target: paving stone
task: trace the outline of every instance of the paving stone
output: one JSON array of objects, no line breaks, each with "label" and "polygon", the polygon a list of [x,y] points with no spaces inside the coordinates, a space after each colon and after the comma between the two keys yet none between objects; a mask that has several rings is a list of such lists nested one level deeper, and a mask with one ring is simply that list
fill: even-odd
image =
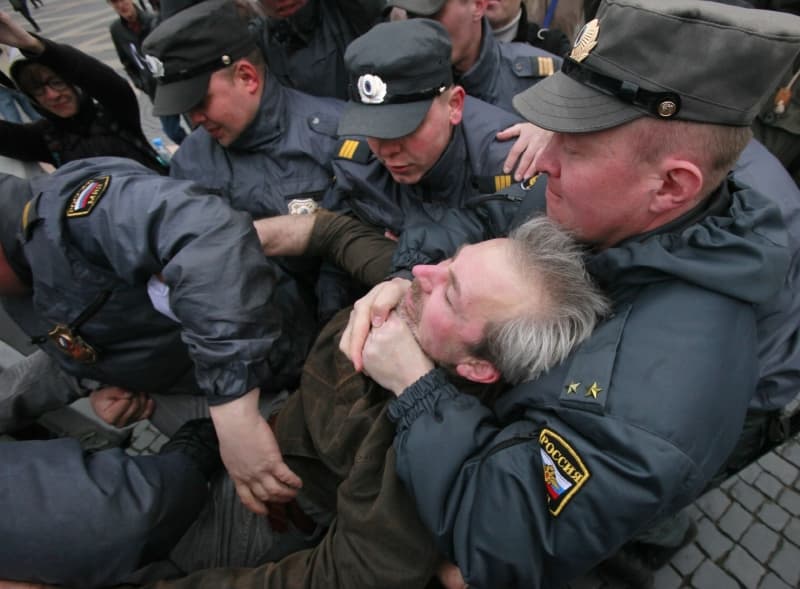
[{"label": "paving stone", "polygon": [[784,542],[774,555],[769,563],[769,567],[776,573],[787,583],[794,588],[800,586],[800,549],[788,542]]},{"label": "paving stone", "polygon": [[786,487],[778,498],[778,504],[785,509],[791,514],[796,517],[800,516],[800,493],[791,488]]},{"label": "paving stone", "polygon": [[734,476],[730,476],[729,478],[720,483],[719,488],[723,491],[727,493],[732,486],[738,481],[738,477]]},{"label": "paving stone", "polygon": [[749,465],[737,473],[740,478],[746,482],[750,484],[754,484],[759,475],[762,473],[762,469],[757,462],[754,462]]},{"label": "paving stone", "polygon": [[773,499],[777,497],[783,488],[783,484],[777,478],[766,472],[762,471],[759,475],[753,485],[757,488],[769,498]]},{"label": "paving stone", "polygon": [[738,479],[729,491],[730,496],[734,498],[745,507],[748,511],[755,512],[758,508],[765,500],[765,496],[758,490],[743,480]]},{"label": "paving stone", "polygon": [[796,466],[800,467],[800,444],[795,439],[783,445],[776,451],[785,459]]},{"label": "paving stone", "polygon": [[729,551],[733,546],[733,542],[718,530],[712,521],[705,518],[698,523],[698,533],[696,541],[702,550],[709,556],[711,560],[717,560]]},{"label": "paving stone", "polygon": [[800,547],[800,519],[794,517],[783,531],[784,537],[796,545]]},{"label": "paving stone", "polygon": [[712,520],[717,520],[728,508],[731,504],[730,498],[718,488],[715,488],[706,493],[694,503]]},{"label": "paving stone", "polygon": [[704,517],[703,513],[697,506],[695,502],[683,509],[691,519],[696,522]]},{"label": "paving stone", "polygon": [[740,584],[711,561],[706,560],[692,577],[691,582],[691,586],[697,589],[740,589]]},{"label": "paving stone", "polygon": [[696,544],[691,543],[676,554],[670,561],[670,565],[676,568],[679,573],[684,576],[689,576],[694,572],[705,557],[704,553],[700,550]]},{"label": "paving stone", "polygon": [[654,573],[654,580],[653,589],[677,589],[683,586],[683,579],[681,575],[669,566],[665,566]]},{"label": "paving stone", "polygon": [[758,518],[771,528],[777,531],[781,531],[788,523],[791,517],[789,513],[776,504],[771,502],[766,502],[759,510],[757,514]]},{"label": "paving stone", "polygon": [[734,502],[719,520],[718,525],[724,532],[734,540],[738,540],[754,520],[753,516],[739,504]]},{"label": "paving stone", "polygon": [[781,457],[775,452],[769,452],[762,456],[758,461],[764,470],[777,478],[786,485],[791,485],[797,478],[800,473],[797,466],[792,464]]},{"label": "paving stone", "polygon": [[756,522],[744,535],[739,544],[746,549],[760,562],[765,564],[777,547],[780,539],[780,536],[760,522]]},{"label": "paving stone", "polygon": [[759,589],[793,589],[788,585],[776,575],[770,571],[762,580]]},{"label": "paving stone", "polygon": [[758,589],[760,581],[767,571],[750,555],[745,550],[737,545],[729,554],[724,563],[723,568],[748,589]]}]

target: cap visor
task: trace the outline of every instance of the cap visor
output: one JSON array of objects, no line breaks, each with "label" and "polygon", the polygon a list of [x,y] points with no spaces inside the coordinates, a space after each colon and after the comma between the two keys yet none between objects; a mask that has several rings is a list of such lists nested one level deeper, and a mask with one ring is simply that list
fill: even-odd
[{"label": "cap visor", "polygon": [[616,98],[602,93],[578,82],[561,72],[558,72],[513,97],[513,105],[522,116],[539,127],[556,132],[576,133],[597,131],[615,127],[648,114]]},{"label": "cap visor", "polygon": [[417,129],[422,122],[431,106],[433,99],[423,101],[397,104],[366,105],[349,101],[337,128],[339,135],[356,135],[386,139],[394,139],[408,135]]},{"label": "cap visor", "polygon": [[159,116],[173,115],[185,113],[198,104],[205,98],[211,73],[207,73],[190,79],[163,85],[157,85],[153,105],[153,116]]}]

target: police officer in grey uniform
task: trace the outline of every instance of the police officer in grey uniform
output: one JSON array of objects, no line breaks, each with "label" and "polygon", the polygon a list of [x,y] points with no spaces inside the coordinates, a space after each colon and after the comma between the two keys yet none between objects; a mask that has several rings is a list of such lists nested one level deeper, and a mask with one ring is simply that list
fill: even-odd
[{"label": "police officer in grey uniform", "polygon": [[363,221],[399,236],[410,225],[439,220],[448,210],[467,206],[482,194],[493,193],[513,182],[511,176],[503,173],[503,164],[511,146],[496,139],[497,132],[519,122],[518,118],[498,108],[464,94],[464,90],[453,82],[450,63],[451,45],[444,27],[431,19],[414,19],[379,24],[349,45],[345,58],[351,80],[352,96],[339,126],[342,138],[334,165],[336,180],[335,189],[326,203],[326,208],[351,211]]},{"label": "police officer in grey uniform", "polygon": [[388,4],[406,10],[409,16],[422,16],[440,21],[448,30],[453,47],[453,64],[456,82],[470,95],[511,112],[515,112],[511,100],[513,96],[552,74],[560,68],[562,60],[551,53],[528,44],[515,42],[503,43],[495,39],[488,20],[485,16],[485,0],[421,0],[389,0]]},{"label": "police officer in grey uniform", "polygon": [[[67,164],[50,176],[26,182],[4,179],[2,198],[15,214],[4,214],[0,284],[8,312],[66,374],[148,393],[193,392],[207,397],[225,458],[224,444],[247,444],[251,438],[261,438],[256,450],[259,459],[273,451],[272,465],[255,467],[264,484],[293,493],[285,483],[270,483],[272,474],[299,485],[269,441],[274,437],[256,408],[260,393],[267,396],[295,382],[306,350],[296,350],[283,334],[302,319],[283,285],[286,275],[264,257],[250,218],[191,183],[157,176],[133,161],[115,158],[97,158]],[[173,490],[176,475],[191,469],[174,463],[163,468],[181,468],[167,475],[158,467],[137,466],[113,453],[86,463],[75,446],[65,442],[54,447],[54,457],[64,457],[48,480],[47,461],[31,461],[31,486],[22,486],[14,504],[35,503],[55,521],[74,512],[52,513],[76,497],[62,486],[68,464],[77,469],[74,483],[97,500],[96,511],[114,519],[115,509],[125,511],[119,518],[103,522],[119,524],[118,534],[108,534],[109,547],[140,539],[156,521],[170,521],[172,508],[186,525],[200,504],[191,497],[179,497],[199,484],[201,495],[205,487],[197,472]],[[139,563],[142,546],[131,544],[128,551],[106,555],[111,561],[91,578],[108,580],[102,569],[117,573]],[[30,561],[10,559],[1,574],[37,568]],[[33,527],[16,530],[41,538],[40,519],[18,516]],[[68,555],[48,563],[47,572],[70,563]],[[38,552],[43,561],[56,549],[49,545]],[[178,536],[162,531],[161,544]],[[90,545],[98,539],[89,532],[82,534]],[[31,459],[51,451],[32,449]],[[130,520],[131,512],[143,518],[138,524]],[[226,460],[240,460],[234,450]],[[98,485],[107,491],[90,490]]]},{"label": "police officer in grey uniform", "polygon": [[[186,113],[196,128],[175,154],[171,163],[171,176],[178,178],[190,178],[227,199],[234,208],[247,211],[255,218],[284,214],[313,212],[333,183],[332,159],[337,145],[336,128],[343,103],[335,99],[314,97],[282,86],[271,73],[245,21],[240,18],[230,0],[210,0],[189,7],[163,22],[144,42],[144,49],[155,72],[158,84],[154,104],[155,114]],[[316,264],[306,260],[277,260],[301,284],[299,305],[306,307],[311,318],[315,317]],[[314,331],[314,327],[307,333],[299,330],[292,336],[305,339],[309,344]]]},{"label": "police officer in grey uniform", "polygon": [[[536,381],[512,389],[490,410],[456,393],[442,373],[429,372],[403,391],[389,413],[397,424],[398,473],[412,493],[441,550],[459,566],[467,584],[479,586],[561,586],[635,536],[637,552],[650,564],[649,540],[640,533],[690,502],[721,467],[734,446],[755,390],[766,399],[774,390],[763,381],[778,382],[797,371],[797,318],[792,307],[771,306],[789,325],[779,341],[764,337],[764,310],[790,290],[797,245],[775,203],[741,181],[752,160],[745,152],[732,176],[724,177],[734,164],[736,148],[716,171],[703,157],[709,153],[704,133],[719,133],[717,155],[734,145],[743,150],[763,96],[781,76],[780,63],[789,63],[800,51],[800,20],[698,1],[607,0],[579,37],[563,71],[514,99],[524,117],[556,132],[538,162],[548,178],[508,190],[549,215],[593,247],[586,265],[613,297],[616,311],[566,363]],[[706,47],[729,46],[729,53],[709,52],[711,61],[696,62],[696,38]],[[440,223],[433,250],[450,253]],[[752,254],[759,278],[742,275]],[[762,65],[741,76],[740,63],[751,60]],[[458,223],[453,235],[463,238],[471,223]],[[681,545],[683,529],[672,544],[662,541],[664,549]],[[673,61],[666,63],[660,50],[669,45]],[[380,366],[364,364],[376,381]],[[637,156],[644,149],[656,159]],[[740,375],[729,381],[733,367]]]}]

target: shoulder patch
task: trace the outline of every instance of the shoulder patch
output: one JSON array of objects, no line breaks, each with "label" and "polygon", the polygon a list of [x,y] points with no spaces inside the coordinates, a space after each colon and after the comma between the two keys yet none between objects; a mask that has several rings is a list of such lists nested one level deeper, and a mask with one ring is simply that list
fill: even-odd
[{"label": "shoulder patch", "polygon": [[337,150],[336,158],[349,160],[361,163],[366,163],[370,160],[371,152],[366,142],[366,141],[349,138],[341,141]]},{"label": "shoulder patch", "polygon": [[474,182],[478,190],[482,194],[491,194],[503,191],[504,190],[511,186],[513,180],[511,174],[500,174],[502,175],[490,176],[478,176],[474,177]]},{"label": "shoulder patch", "polygon": [[86,181],[72,196],[66,209],[66,217],[79,217],[89,215],[94,207],[106,191],[110,183],[111,176],[103,176]]},{"label": "shoulder patch", "polygon": [[548,505],[551,515],[558,516],[565,507],[591,476],[590,472],[577,453],[560,435],[549,429],[543,428],[539,436],[539,443]]}]

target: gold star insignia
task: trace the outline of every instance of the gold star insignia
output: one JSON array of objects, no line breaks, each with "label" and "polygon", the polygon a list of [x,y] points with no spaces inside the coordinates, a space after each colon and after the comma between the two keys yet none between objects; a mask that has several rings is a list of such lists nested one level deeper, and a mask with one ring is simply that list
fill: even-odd
[{"label": "gold star insignia", "polygon": [[571,383],[565,387],[566,389],[567,394],[575,394],[578,390],[581,383],[579,382],[573,382]]},{"label": "gold star insignia", "polygon": [[599,393],[604,390],[594,381],[591,386],[587,387],[586,397],[590,396],[597,399]]}]

